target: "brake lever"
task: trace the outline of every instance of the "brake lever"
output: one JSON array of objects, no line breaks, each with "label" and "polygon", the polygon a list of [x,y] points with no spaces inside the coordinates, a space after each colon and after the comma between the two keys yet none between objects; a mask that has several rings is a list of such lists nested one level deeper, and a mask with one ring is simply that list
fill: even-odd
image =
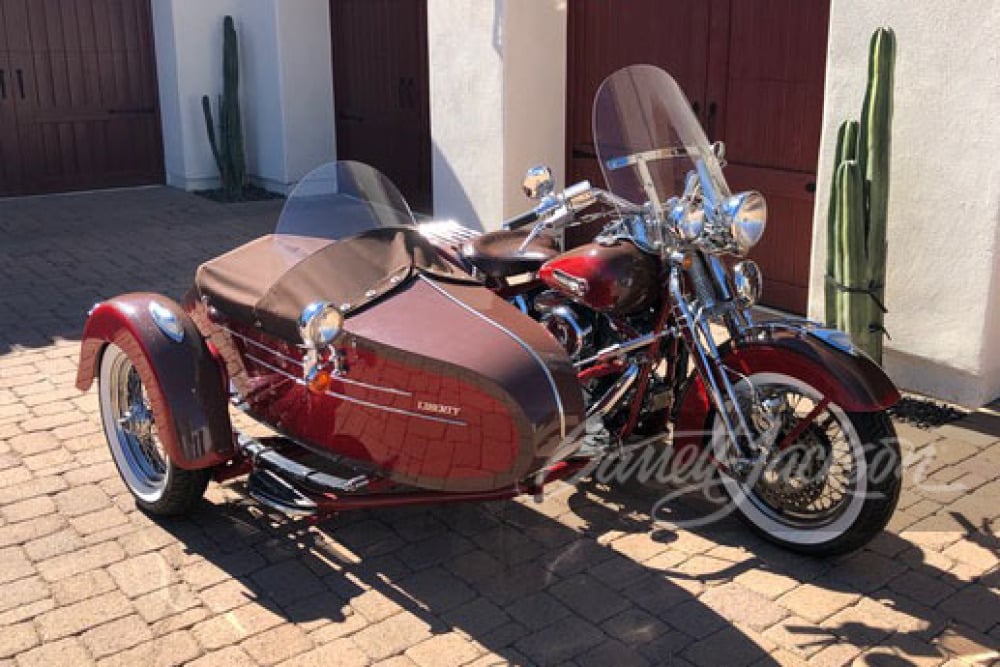
[{"label": "brake lever", "polygon": [[519,254],[523,253],[532,242],[541,235],[542,232],[547,228],[551,226],[550,221],[541,221],[534,226],[532,230],[525,239],[518,250]]}]

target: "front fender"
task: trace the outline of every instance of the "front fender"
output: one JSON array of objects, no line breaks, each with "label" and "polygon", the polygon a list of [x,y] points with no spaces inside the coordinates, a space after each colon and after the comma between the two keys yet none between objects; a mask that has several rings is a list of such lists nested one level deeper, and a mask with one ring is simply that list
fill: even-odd
[{"label": "front fender", "polygon": [[[207,468],[231,459],[235,453],[223,374],[194,323],[177,303],[158,294],[134,293],[119,296],[100,304],[91,312],[84,329],[76,386],[83,392],[89,389],[98,373],[101,354],[109,342],[122,349],[135,366],[147,390],[160,440],[172,462],[184,469]],[[184,334],[179,343],[167,336],[154,321],[149,309],[151,302],[157,302],[172,312],[182,326]]]},{"label": "front fender", "polygon": [[[720,351],[724,364],[744,375],[765,372],[783,373],[805,381],[848,412],[877,412],[889,408],[901,398],[898,390],[882,369],[863,353],[845,350],[826,342],[810,330],[789,328],[766,331],[762,337],[726,343]],[[675,446],[686,444],[701,444],[709,415],[713,407],[701,378],[694,374],[682,395],[675,420]]]}]

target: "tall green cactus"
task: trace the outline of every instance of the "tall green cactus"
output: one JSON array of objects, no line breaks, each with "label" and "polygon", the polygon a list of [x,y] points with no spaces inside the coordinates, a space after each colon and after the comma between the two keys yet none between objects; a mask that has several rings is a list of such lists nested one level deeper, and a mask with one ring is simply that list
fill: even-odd
[{"label": "tall green cactus", "polygon": [[225,16],[223,23],[223,74],[224,90],[218,101],[219,121],[219,131],[217,136],[208,95],[202,97],[202,107],[206,124],[208,137],[214,158],[220,173],[225,198],[230,201],[241,199],[246,182],[246,169],[239,95],[239,62],[237,36],[232,16]]},{"label": "tall green cactus", "polygon": [[886,271],[886,233],[888,205],[893,83],[896,45],[893,30],[880,27],[872,36],[869,50],[868,81],[860,122],[850,120],[843,123],[838,132],[834,178],[828,215],[827,281],[825,299],[827,323],[850,333],[855,343],[878,362],[882,361],[883,345],[884,287]]}]

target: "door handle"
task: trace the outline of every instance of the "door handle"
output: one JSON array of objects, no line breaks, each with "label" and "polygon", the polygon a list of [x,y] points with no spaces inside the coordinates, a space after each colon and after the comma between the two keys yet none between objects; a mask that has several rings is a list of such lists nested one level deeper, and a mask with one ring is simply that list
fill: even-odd
[{"label": "door handle", "polygon": [[5,100],[7,96],[6,93],[6,85],[5,70],[0,69],[0,99]]},{"label": "door handle", "polygon": [[706,126],[707,134],[714,139],[715,135],[715,124],[716,114],[718,110],[718,106],[716,102],[713,101],[709,103],[707,111]]},{"label": "door handle", "polygon": [[816,182],[808,182],[805,186],[806,193],[807,192],[811,194],[816,192]]},{"label": "door handle", "polygon": [[696,117],[700,115],[701,110],[701,106],[699,102],[695,100],[692,104],[692,108],[694,113]]},{"label": "door handle", "polygon": [[24,85],[23,72],[20,68],[16,70],[16,75],[19,91],[20,96],[22,100],[25,99]]}]

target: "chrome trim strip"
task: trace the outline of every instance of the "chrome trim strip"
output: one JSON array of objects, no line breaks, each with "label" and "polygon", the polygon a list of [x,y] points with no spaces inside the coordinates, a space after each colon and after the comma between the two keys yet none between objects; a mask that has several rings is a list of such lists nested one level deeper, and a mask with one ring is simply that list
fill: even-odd
[{"label": "chrome trim strip", "polygon": [[[294,364],[300,367],[304,366],[303,362],[287,356],[253,339],[225,327],[220,327],[220,329],[253,345],[289,363]],[[374,385],[350,378],[338,376],[336,379],[344,383],[402,396],[412,397],[412,393],[407,391],[393,388]]]},{"label": "chrome trim strip", "polygon": [[[466,422],[415,412],[374,403],[329,390],[324,393],[332,397],[375,409],[421,419],[458,426],[468,426]],[[248,353],[247,357],[262,366],[291,380],[300,385],[306,385],[305,380],[266,362]]]},{"label": "chrome trim strip", "polygon": [[566,420],[564,407],[554,379],[549,369],[533,348],[509,330],[457,299],[432,281],[421,274],[419,278],[423,280],[446,298],[455,303],[475,316],[487,322],[517,342],[538,364],[543,371],[549,383],[555,398],[560,418],[561,437],[566,438]]}]

